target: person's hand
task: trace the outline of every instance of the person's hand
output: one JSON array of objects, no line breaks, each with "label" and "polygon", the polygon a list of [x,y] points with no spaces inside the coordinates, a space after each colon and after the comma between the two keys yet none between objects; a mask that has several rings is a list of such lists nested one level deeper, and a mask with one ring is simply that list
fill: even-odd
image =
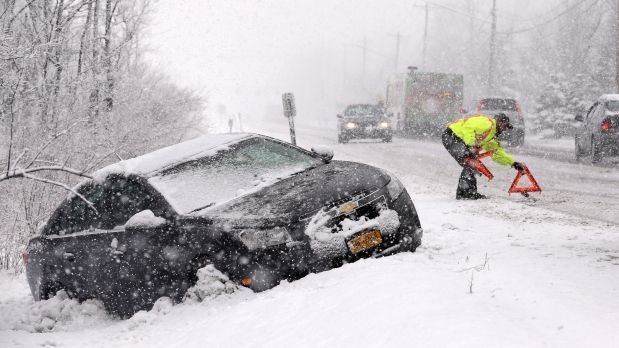
[{"label": "person's hand", "polygon": [[467,148],[467,150],[465,154],[465,157],[471,159],[477,159],[478,153],[479,152],[475,151],[475,148]]},{"label": "person's hand", "polygon": [[514,168],[519,171],[524,171],[526,167],[524,164],[518,162],[514,162],[512,166]]}]

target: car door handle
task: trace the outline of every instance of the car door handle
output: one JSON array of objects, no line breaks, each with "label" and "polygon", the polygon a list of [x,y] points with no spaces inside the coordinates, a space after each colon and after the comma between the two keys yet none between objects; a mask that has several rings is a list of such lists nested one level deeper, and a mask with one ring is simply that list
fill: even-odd
[{"label": "car door handle", "polygon": [[63,258],[68,261],[72,262],[75,261],[75,255],[73,253],[69,252],[65,252],[64,254],[63,252]]}]

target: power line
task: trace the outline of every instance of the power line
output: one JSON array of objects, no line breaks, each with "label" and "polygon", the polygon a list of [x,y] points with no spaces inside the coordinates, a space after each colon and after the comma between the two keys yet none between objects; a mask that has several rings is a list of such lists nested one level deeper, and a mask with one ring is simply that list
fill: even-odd
[{"label": "power line", "polygon": [[[499,32],[502,34],[517,34],[530,31],[546,25],[551,23],[565,15],[569,13],[575,9],[586,2],[576,2],[576,3],[545,22],[538,24],[528,28],[510,31],[511,32]],[[598,4],[600,0],[595,0],[585,11],[585,12],[592,7]]]}]

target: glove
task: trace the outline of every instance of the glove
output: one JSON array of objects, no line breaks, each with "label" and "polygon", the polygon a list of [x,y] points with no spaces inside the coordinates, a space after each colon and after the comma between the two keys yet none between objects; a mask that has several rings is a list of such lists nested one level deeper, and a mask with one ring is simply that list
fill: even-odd
[{"label": "glove", "polygon": [[524,171],[526,167],[524,164],[518,162],[514,162],[512,166],[514,168],[519,171]]},{"label": "glove", "polygon": [[478,152],[473,148],[467,148],[467,149],[464,154],[465,159],[466,158],[473,159],[477,159]]}]

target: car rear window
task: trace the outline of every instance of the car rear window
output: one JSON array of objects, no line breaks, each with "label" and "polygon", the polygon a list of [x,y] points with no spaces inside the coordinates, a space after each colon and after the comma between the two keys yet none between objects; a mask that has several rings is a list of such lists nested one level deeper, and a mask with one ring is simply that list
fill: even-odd
[{"label": "car rear window", "polygon": [[294,147],[265,139],[250,139],[233,146],[228,150],[219,152],[216,156],[212,156],[181,164],[149,179],[149,183],[164,195],[177,211],[184,213],[189,213],[222,203],[249,193],[255,192],[281,179],[304,170],[324,163],[321,159]]},{"label": "car rear window", "polygon": [[498,110],[513,111],[517,111],[518,108],[517,103],[514,99],[494,98],[487,99],[482,99],[479,104],[479,111],[488,110]]},{"label": "car rear window", "polygon": [[612,112],[619,112],[619,100],[612,100],[606,102],[606,109]]}]

